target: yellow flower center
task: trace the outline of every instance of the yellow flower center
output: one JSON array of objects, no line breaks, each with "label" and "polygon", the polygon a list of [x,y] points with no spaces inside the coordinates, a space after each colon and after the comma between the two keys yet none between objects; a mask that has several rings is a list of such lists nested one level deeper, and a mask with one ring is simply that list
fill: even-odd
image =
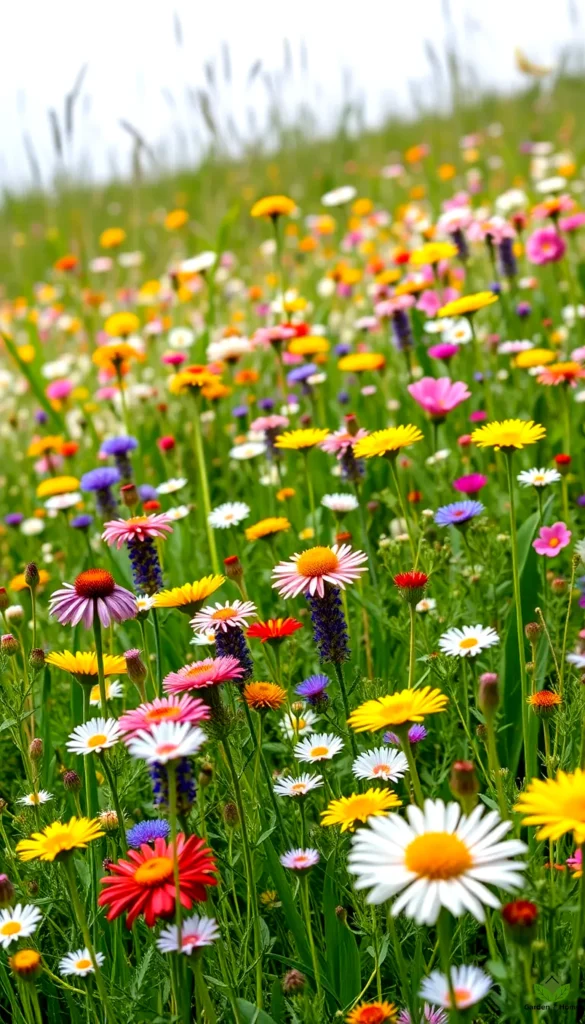
[{"label": "yellow flower center", "polygon": [[473,865],[473,860],[465,843],[456,836],[445,832],[427,832],[410,842],[405,851],[405,865],[409,871],[432,880],[447,880],[458,877],[470,869]]},{"label": "yellow flower center", "polygon": [[174,720],[179,718],[181,714],[181,709],[175,705],[171,705],[165,707],[155,708],[148,711],[145,716],[146,721],[150,723],[156,723],[167,720]]},{"label": "yellow flower center", "polygon": [[389,765],[385,764],[379,764],[375,766],[372,771],[374,775],[387,775],[390,770]]},{"label": "yellow flower center", "polygon": [[81,959],[75,962],[75,967],[80,970],[86,970],[91,967],[92,967],[92,963],[90,959]]},{"label": "yellow flower center", "polygon": [[329,748],[325,746],[318,746],[311,749],[311,756],[316,757],[322,757],[327,755],[329,751]]},{"label": "yellow flower center", "polygon": [[461,649],[467,650],[477,646],[478,642],[476,638],[472,637],[468,637],[460,641],[459,645]]},{"label": "yellow flower center", "polygon": [[[472,997],[472,993],[469,989],[461,988],[455,988],[454,992],[456,1003],[458,1007],[468,1000]],[[449,1001],[450,1004],[450,998]]]},{"label": "yellow flower center", "polygon": [[216,621],[224,621],[228,620],[237,614],[236,610],[232,608],[221,608],[213,612],[211,618]]},{"label": "yellow flower center", "polygon": [[190,677],[195,677],[206,674],[208,671],[209,673],[210,666],[208,663],[203,665],[195,665],[189,668],[188,675]]},{"label": "yellow flower center", "polygon": [[310,577],[318,577],[326,574],[330,574],[338,569],[339,565],[339,560],[337,556],[329,547],[319,546],[311,549],[303,553],[297,561],[296,565],[298,573],[303,576]]},{"label": "yellow flower center", "polygon": [[548,544],[549,547],[556,548],[559,544],[560,542],[558,538],[554,537],[549,539]]},{"label": "yellow flower center", "polygon": [[300,782],[293,784],[291,788],[291,792],[300,793],[302,793],[305,789],[305,783],[301,782]]},{"label": "yellow flower center", "polygon": [[108,738],[104,733],[98,733],[88,738],[87,743],[88,747],[93,748],[102,746],[106,743]]},{"label": "yellow flower center", "polygon": [[172,876],[173,870],[173,863],[171,857],[162,856],[158,857],[152,857],[139,866],[134,873],[134,881],[141,885],[149,886],[159,884]]},{"label": "yellow flower center", "polygon": [[0,929],[0,934],[7,936],[12,936],[20,933],[22,929],[21,923],[17,921],[9,921],[4,923]]}]

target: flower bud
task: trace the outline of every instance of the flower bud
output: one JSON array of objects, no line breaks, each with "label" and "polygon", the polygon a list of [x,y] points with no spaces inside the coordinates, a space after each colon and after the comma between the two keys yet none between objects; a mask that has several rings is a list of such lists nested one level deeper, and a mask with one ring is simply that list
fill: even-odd
[{"label": "flower bud", "polygon": [[5,612],[5,617],[8,623],[18,626],[23,622],[24,616],[24,610],[22,606],[18,604],[15,604],[8,607]]},{"label": "flower bud", "polygon": [[25,568],[24,575],[25,582],[31,590],[35,590],[40,581],[39,571],[36,563],[30,561]]},{"label": "flower bud", "polygon": [[539,639],[543,631],[542,625],[538,622],[530,622],[525,625],[524,629],[525,635],[529,642],[533,644]]},{"label": "flower bud", "polygon": [[0,909],[4,909],[12,904],[14,897],[14,887],[8,875],[2,873],[0,876]]},{"label": "flower bud", "polygon": [[147,668],[141,658],[141,651],[138,649],[129,649],[124,654],[126,662],[126,669],[128,677],[137,688],[142,699],[145,700],[144,684],[148,673]]},{"label": "flower bud", "polygon": [[30,650],[29,659],[29,664],[32,670],[36,672],[41,670],[45,664],[45,653],[43,649],[39,648],[34,648]]},{"label": "flower bud", "polygon": [[0,612],[5,612],[8,607],[10,603],[10,599],[6,588],[2,587],[0,589]]},{"label": "flower bud", "polygon": [[34,738],[31,742],[29,747],[29,751],[30,757],[32,761],[38,761],[42,758],[43,752],[43,743],[42,739],[38,738]]},{"label": "flower bud", "polygon": [[502,907],[501,911],[506,933],[511,940],[519,945],[524,946],[530,945],[536,936],[538,916],[538,909],[535,904],[527,900],[517,900],[506,904]]},{"label": "flower bud", "polygon": [[73,770],[68,770],[63,773],[62,779],[63,785],[66,791],[75,793],[81,791],[81,780],[78,774]]},{"label": "flower bud", "polygon": [[474,763],[467,761],[458,761],[453,764],[451,773],[450,784],[450,788],[452,793],[460,803],[463,810],[466,814],[470,813],[477,804],[479,789],[479,782],[476,775]]},{"label": "flower bud", "polygon": [[227,556],[224,560],[225,573],[227,578],[239,584],[243,576],[243,568],[237,555]]},{"label": "flower bud", "polygon": [[32,879],[28,881],[27,886],[28,891],[31,896],[34,897],[38,894],[39,890],[39,885],[37,879]]},{"label": "flower bud", "polygon": [[566,580],[559,577],[557,577],[552,580],[551,584],[551,588],[552,592],[556,595],[561,595],[566,592],[568,584]]},{"label": "flower bud", "polygon": [[228,827],[233,828],[239,825],[240,820],[238,810],[236,804],[230,801],[225,804],[223,810],[223,818],[224,822]]},{"label": "flower bud", "polygon": [[561,453],[554,457],[554,461],[557,469],[562,476],[565,476],[570,470],[572,460],[570,455]]},{"label": "flower bud", "polygon": [[500,692],[498,674],[486,672],[479,676],[479,689],[478,702],[481,710],[486,716],[493,716],[496,712],[500,703]]},{"label": "flower bud", "polygon": [[298,969],[290,969],[285,975],[282,981],[282,986],[284,993],[292,995],[300,992],[304,989],[306,982],[306,977]]},{"label": "flower bud", "polygon": [[118,831],[119,823],[117,814],[115,810],[108,809],[101,812],[98,816],[101,825],[105,832],[113,832]]},{"label": "flower bud", "polygon": [[32,980],[42,971],[42,963],[41,954],[34,949],[26,948],[20,949],[9,958],[9,965],[13,972],[20,978],[27,981]]},{"label": "flower bud", "polygon": [[345,907],[341,906],[337,906],[335,909],[335,914],[338,920],[340,920],[342,924],[347,924],[347,911]]},{"label": "flower bud", "polygon": [[18,640],[13,634],[8,633],[1,636],[0,641],[0,651],[6,656],[11,657],[19,653],[20,646]]},{"label": "flower bud", "polygon": [[356,436],[359,428],[357,418],[355,414],[347,414],[344,418],[345,423],[347,432],[353,437]]},{"label": "flower bud", "polygon": [[3,813],[7,806],[7,802],[4,799],[0,798],[0,815]]},{"label": "flower bud", "polygon": [[198,779],[199,787],[204,788],[211,784],[213,777],[213,766],[209,762],[205,762],[201,767]]},{"label": "flower bud", "polygon": [[127,508],[132,509],[138,505],[140,500],[136,485],[133,483],[129,483],[120,487],[120,495],[123,503]]}]

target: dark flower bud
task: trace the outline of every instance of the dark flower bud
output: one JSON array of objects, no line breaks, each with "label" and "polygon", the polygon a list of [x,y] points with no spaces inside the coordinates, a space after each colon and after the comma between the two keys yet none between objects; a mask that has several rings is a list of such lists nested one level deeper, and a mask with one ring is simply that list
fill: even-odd
[{"label": "dark flower bud", "polygon": [[478,702],[481,710],[486,716],[494,715],[498,708],[500,703],[500,690],[498,676],[496,673],[492,673],[486,672],[479,676],[479,689]]},{"label": "dark flower bud", "polygon": [[225,573],[228,579],[239,583],[243,576],[243,568],[237,555],[227,556],[224,560]]},{"label": "dark flower bud", "polygon": [[554,594],[560,595],[566,592],[567,588],[567,582],[564,578],[557,577],[552,580],[551,585],[551,589]]},{"label": "dark flower bud", "polygon": [[24,571],[24,576],[25,582],[30,589],[33,590],[38,586],[40,579],[38,566],[33,562],[27,564]]},{"label": "dark flower bud", "polygon": [[538,909],[535,904],[527,900],[517,900],[506,904],[502,907],[501,912],[507,935],[514,942],[522,946],[529,946],[536,936],[538,916]]},{"label": "dark flower bud", "polygon": [[11,657],[19,653],[20,646],[18,640],[11,633],[2,635],[0,642],[0,651],[5,655]]},{"label": "dark flower bud", "polygon": [[120,494],[123,504],[130,509],[135,508],[139,503],[140,499],[135,483],[129,483],[120,487]]},{"label": "dark flower bud", "polygon": [[7,802],[4,799],[0,798],[0,815],[3,813],[7,806]]},{"label": "dark flower bud", "polygon": [[105,857],[102,861],[102,867],[104,871],[109,872],[114,862],[111,858]]},{"label": "dark flower bud", "polygon": [[357,418],[355,414],[349,414],[344,417],[347,432],[352,436],[356,436],[359,428]]},{"label": "dark flower bud", "polygon": [[230,801],[225,804],[223,810],[223,819],[225,824],[230,828],[234,828],[239,824],[240,820],[238,810],[236,804]]},{"label": "dark flower bud", "polygon": [[478,738],[483,740],[487,739],[487,727],[483,723],[479,723],[476,727],[476,734]]},{"label": "dark flower bud", "polygon": [[37,761],[41,759],[43,754],[43,743],[42,739],[38,738],[34,738],[31,742],[29,747],[29,751],[30,757],[32,761]]},{"label": "dark flower bud", "polygon": [[27,885],[28,887],[29,893],[33,896],[37,895],[39,890],[39,886],[37,880],[33,879],[28,881]]},{"label": "dark flower bud", "polygon": [[283,991],[287,994],[295,994],[302,991],[306,983],[306,977],[298,969],[290,969],[285,975],[282,982]]},{"label": "dark flower bud", "polygon": [[31,668],[35,671],[39,671],[45,666],[45,652],[40,648],[34,648],[30,650],[29,659],[29,663]]},{"label": "dark flower bud", "polygon": [[8,594],[6,588],[2,587],[0,589],[0,612],[4,612],[9,607],[10,603],[10,599]]},{"label": "dark flower bud", "polygon": [[542,625],[537,622],[530,622],[525,625],[524,630],[526,638],[528,639],[530,643],[535,643],[539,638],[543,632]]},{"label": "dark flower bud", "polygon": [[137,688],[143,701],[145,700],[146,696],[144,689],[144,685],[148,672],[147,668],[141,658],[141,651],[138,649],[129,649],[124,654],[126,665],[126,669],[128,677]]},{"label": "dark flower bud", "polygon": [[340,920],[343,924],[347,924],[347,910],[342,906],[337,906],[335,909],[335,914],[338,920]]},{"label": "dark flower bud", "polygon": [[205,762],[201,767],[198,779],[199,785],[204,788],[211,784],[213,777],[213,766],[209,762]]},{"label": "dark flower bud", "polygon": [[79,792],[81,789],[81,780],[78,774],[73,770],[68,770],[63,774],[62,779],[63,785],[66,791],[71,792]]},{"label": "dark flower bud", "polygon": [[451,791],[461,805],[463,810],[466,814],[470,813],[477,804],[479,789],[479,782],[476,775],[474,763],[468,761],[458,761],[453,764],[451,773],[450,784]]},{"label": "dark flower bud", "polygon": [[0,876],[0,909],[4,909],[12,904],[14,897],[14,887],[10,879],[6,874],[2,873]]}]

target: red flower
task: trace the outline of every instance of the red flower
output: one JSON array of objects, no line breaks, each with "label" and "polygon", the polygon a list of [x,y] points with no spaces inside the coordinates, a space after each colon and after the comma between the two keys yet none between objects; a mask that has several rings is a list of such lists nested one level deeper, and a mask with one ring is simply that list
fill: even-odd
[{"label": "red flower", "polygon": [[394,583],[398,588],[411,590],[424,588],[427,585],[429,578],[425,573],[413,570],[399,573],[394,578]]},{"label": "red flower", "polygon": [[248,628],[247,633],[248,637],[260,639],[262,643],[269,641],[280,642],[295,633],[298,629],[302,628],[302,623],[291,617],[286,618],[270,619],[264,622],[259,622],[255,623]]},{"label": "red flower", "polygon": [[554,459],[555,464],[560,467],[562,466],[566,466],[570,464],[572,460],[570,455],[561,453],[555,456]]},{"label": "red flower", "polygon": [[[175,909],[175,885],[173,875],[173,845],[158,837],[154,843],[154,849],[145,843],[137,850],[128,851],[128,860],[123,859],[109,867],[114,876],[102,878],[101,883],[104,888],[98,899],[99,906],[110,906],[106,918],[111,921],[127,911],[126,925],[129,929],[137,917],[143,913],[147,927],[153,927],[158,918],[171,918]],[[178,833],[177,840],[180,898],[182,906],[190,910],[194,901],[206,901],[205,886],[217,885],[216,866],[212,853],[203,840],[195,836],[185,837],[183,833]]]},{"label": "red flower", "polygon": [[161,503],[155,499],[151,499],[143,502],[143,507],[144,511],[149,512],[155,512],[161,509]]},{"label": "red flower", "polygon": [[510,937],[520,945],[529,945],[536,936],[537,924],[539,912],[535,904],[527,900],[517,900],[506,904],[502,908],[501,913]]}]

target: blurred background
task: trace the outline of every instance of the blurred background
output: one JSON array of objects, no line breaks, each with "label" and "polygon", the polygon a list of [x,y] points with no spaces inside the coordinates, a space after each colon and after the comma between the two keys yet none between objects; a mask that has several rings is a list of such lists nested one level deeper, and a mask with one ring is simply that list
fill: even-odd
[{"label": "blurred background", "polygon": [[203,159],[273,151],[302,134],[303,141],[342,131],[351,136],[408,118],[419,118],[437,110],[444,113],[491,95],[500,97],[535,85],[546,97],[561,77],[582,75],[585,10],[584,0],[490,0],[370,0],[363,4],[303,0],[287,5],[268,0],[225,0],[215,4],[178,0],[173,4],[152,0],[102,0],[97,6],[73,0],[55,0],[50,4],[19,4],[6,11],[2,69],[0,186],[11,192],[50,186],[56,178],[95,183],[138,174],[151,176],[197,166]]}]

